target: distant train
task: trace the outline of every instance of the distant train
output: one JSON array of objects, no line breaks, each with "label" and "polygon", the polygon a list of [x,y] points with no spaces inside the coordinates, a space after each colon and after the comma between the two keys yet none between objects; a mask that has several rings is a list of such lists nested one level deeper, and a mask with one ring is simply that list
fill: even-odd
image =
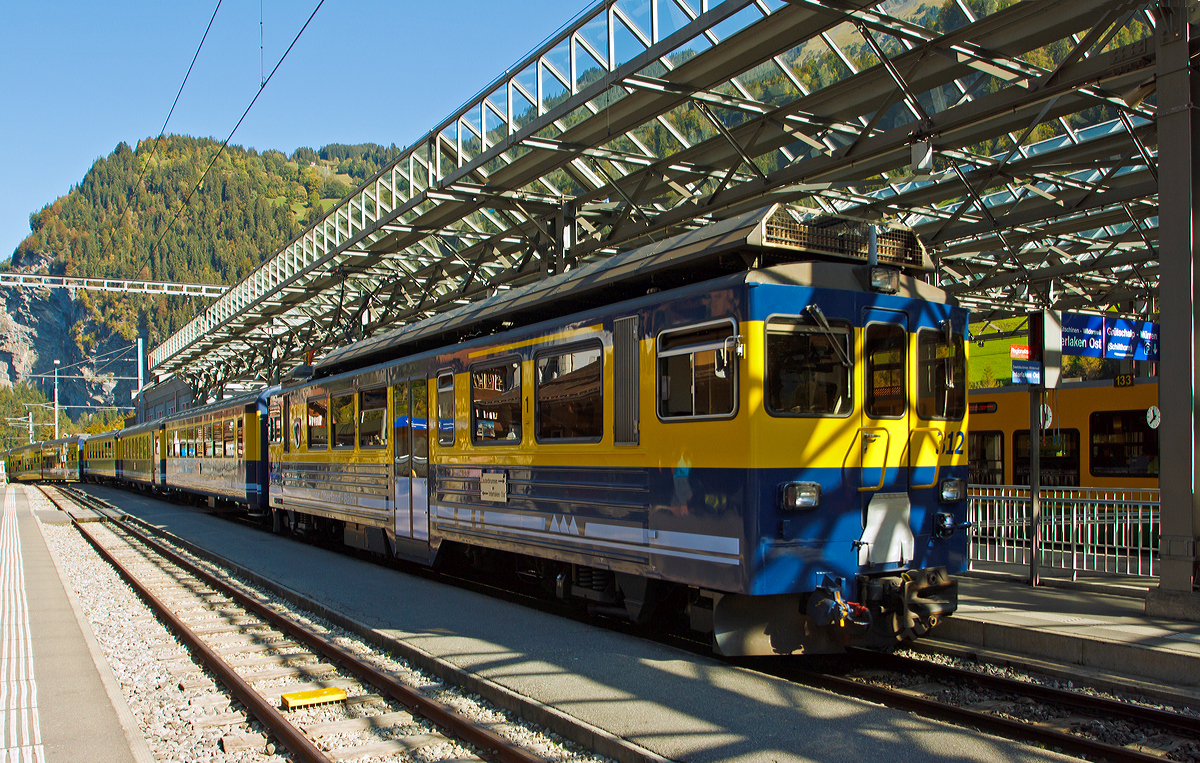
[{"label": "distant train", "polygon": [[14,448],[3,454],[9,481],[16,482],[49,481],[76,481],[80,479],[80,443],[87,436],[81,435],[71,435],[54,440],[38,442]]},{"label": "distant train", "polygon": [[[1039,456],[1040,482],[1045,487],[1071,486],[1138,489],[1158,488],[1159,446],[1157,419],[1150,410],[1158,405],[1157,380],[1137,378],[1131,386],[1116,387],[1112,380],[1067,383],[1045,395],[1051,413],[1050,424],[1044,433]],[[972,390],[969,397],[971,425],[968,437],[969,483],[984,485],[1029,485],[1029,394],[1025,387]]]},{"label": "distant train", "polygon": [[320,535],[363,549],[432,566],[453,559],[487,569],[507,569],[556,596],[641,622],[682,618],[726,655],[835,652],[849,645],[884,647],[919,636],[956,608],[955,574],[966,566],[967,403],[965,312],[922,279],[929,260],[911,232],[889,229],[878,236],[878,255],[862,224],[810,220],[796,208],[775,205],[526,285],[338,350],[276,387],[168,416],[165,420],[85,439],[83,477],[159,491],[180,491],[235,502],[281,531]]}]

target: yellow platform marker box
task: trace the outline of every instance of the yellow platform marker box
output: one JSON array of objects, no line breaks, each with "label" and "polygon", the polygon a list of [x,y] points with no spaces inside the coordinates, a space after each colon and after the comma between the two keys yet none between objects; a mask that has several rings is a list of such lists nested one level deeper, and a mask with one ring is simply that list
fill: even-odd
[{"label": "yellow platform marker box", "polygon": [[340,688],[325,688],[321,689],[288,693],[280,695],[285,710],[312,705],[343,701],[347,698],[347,692]]}]

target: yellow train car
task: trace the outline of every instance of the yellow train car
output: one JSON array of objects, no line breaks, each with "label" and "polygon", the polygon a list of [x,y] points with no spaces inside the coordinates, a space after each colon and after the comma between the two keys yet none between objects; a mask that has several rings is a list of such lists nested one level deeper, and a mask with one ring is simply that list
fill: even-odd
[{"label": "yellow train car", "polygon": [[5,458],[10,479],[23,482],[42,481],[54,481],[59,482],[78,481],[80,477],[80,444],[87,435],[69,435],[55,440],[38,442],[12,449],[5,454]]},{"label": "yellow train car", "polygon": [[82,442],[86,440],[87,435],[69,435],[55,440],[43,442],[44,479],[49,480],[66,482],[71,481],[80,481],[80,451]]},{"label": "yellow train car", "polygon": [[82,480],[99,483],[117,483],[119,475],[118,469],[119,457],[118,444],[122,430],[115,430],[101,434],[89,436],[84,442],[83,448],[84,456],[84,463],[82,473]]},{"label": "yellow train car", "polygon": [[29,482],[40,481],[44,479],[43,442],[36,442],[27,445],[15,447],[9,451],[8,460],[8,467],[9,479],[13,482]]},{"label": "yellow train car", "polygon": [[[297,531],[323,534],[339,542],[382,553],[389,549],[384,537],[398,528],[392,494],[393,459],[400,470],[401,456],[389,449],[390,429],[389,391],[389,374],[380,371],[327,380],[320,384],[300,387],[272,398],[269,404],[268,444],[271,468],[270,505],[280,509],[275,523]],[[411,530],[405,530],[401,537],[412,537]],[[290,433],[282,421],[290,421]],[[407,409],[407,398],[400,406]]]},{"label": "yellow train car", "polygon": [[[286,381],[269,402],[270,502],[278,528],[317,533],[426,564],[456,559],[481,568],[514,568],[523,580],[644,622],[673,606],[726,655],[809,653],[915,638],[956,607],[954,574],[966,565],[966,312],[907,266],[873,267],[855,256],[821,258],[787,248],[802,235],[797,211],[773,206],[535,283],[329,353],[307,378]],[[824,241],[862,241],[847,229],[833,236],[827,221],[810,229]]]},{"label": "yellow train car", "polygon": [[164,474],[162,468],[162,434],[163,426],[161,422],[151,422],[122,429],[118,441],[118,479],[141,489],[157,490],[163,487]]},{"label": "yellow train car", "polygon": [[[1046,487],[1066,486],[1141,489],[1158,487],[1159,455],[1157,420],[1150,411],[1158,405],[1157,380],[1138,378],[1132,386],[1116,387],[1112,380],[1065,383],[1060,389],[1047,391],[1044,398],[1052,416],[1041,443],[1040,462],[1041,484]],[[970,422],[968,439],[969,483],[975,485],[1029,485],[1029,393],[1026,387],[974,389],[969,396]]]},{"label": "yellow train car", "polygon": [[263,516],[266,511],[266,405],[268,390],[242,393],[213,403],[174,414],[163,421],[158,439],[150,441],[147,447],[154,448],[159,439],[161,486],[167,490],[186,492],[206,497],[215,505],[217,500],[226,500],[245,507],[253,518]]}]

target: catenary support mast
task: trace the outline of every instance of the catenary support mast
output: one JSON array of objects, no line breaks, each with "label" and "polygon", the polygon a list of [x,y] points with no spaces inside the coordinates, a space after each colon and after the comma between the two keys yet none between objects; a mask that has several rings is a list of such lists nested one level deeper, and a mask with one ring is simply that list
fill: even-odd
[{"label": "catenary support mast", "polygon": [[1200,104],[1200,77],[1190,68],[1190,48],[1199,31],[1187,22],[1187,4],[1182,0],[1168,0],[1161,5],[1161,20],[1157,30],[1157,78],[1159,161],[1160,300],[1161,322],[1159,393],[1163,421],[1160,434],[1161,560],[1160,588],[1155,597],[1161,601],[1192,590],[1196,549],[1195,539],[1200,522],[1195,490],[1200,467],[1195,424],[1197,337],[1194,325],[1197,270],[1194,253],[1200,221],[1200,121],[1194,104]]}]

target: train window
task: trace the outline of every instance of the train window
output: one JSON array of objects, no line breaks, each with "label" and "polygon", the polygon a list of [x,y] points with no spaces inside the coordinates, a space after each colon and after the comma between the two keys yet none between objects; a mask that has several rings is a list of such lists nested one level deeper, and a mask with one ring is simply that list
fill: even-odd
[{"label": "train window", "polygon": [[795,416],[846,416],[852,412],[852,351],[850,343],[851,329],[846,326],[830,326],[828,330],[793,318],[771,318],[767,323],[765,392],[767,410],[774,415]]},{"label": "train window", "polygon": [[268,442],[271,444],[281,444],[284,440],[284,429],[282,423],[282,407],[280,401],[273,401],[269,409],[268,428]]},{"label": "train window", "polygon": [[968,433],[968,480],[969,484],[1004,485],[1003,432],[999,431],[973,432]]},{"label": "train window", "polygon": [[1129,410],[1125,411],[1096,411],[1089,415],[1090,454],[1089,469],[1091,475],[1101,477],[1142,477],[1155,478],[1159,476],[1159,448],[1158,431],[1147,426],[1145,410]]},{"label": "train window", "polygon": [[354,448],[356,441],[354,395],[332,396],[331,402],[334,437],[334,448]]},{"label": "train window", "polygon": [[222,426],[224,437],[224,450],[223,455],[227,458],[232,458],[236,456],[235,425],[235,421],[231,419],[224,422]]},{"label": "train window", "polygon": [[394,437],[394,457],[397,477],[409,477],[410,440],[410,430],[411,420],[409,406],[409,386],[407,382],[403,382],[393,387]]},{"label": "train window", "polygon": [[244,418],[239,416],[237,420],[236,447],[237,447],[236,456],[239,460],[244,458]]},{"label": "train window", "polygon": [[310,398],[307,402],[307,428],[308,446],[310,450],[327,448],[329,440],[328,419],[327,412],[328,402],[326,398]]},{"label": "train window", "polygon": [[[1043,487],[1066,486],[1080,486],[1080,439],[1078,429],[1055,429],[1043,432],[1039,460],[1040,482]],[[1030,484],[1029,465],[1029,430],[1013,432],[1014,485],[1026,485]]]},{"label": "train window", "polygon": [[213,456],[213,438],[212,425],[210,424],[204,426],[201,430],[201,437],[203,441],[204,457],[208,458]]},{"label": "train window", "polygon": [[428,478],[429,435],[428,430],[429,406],[427,384],[425,379],[418,379],[411,382],[412,392],[412,475],[419,478]]},{"label": "train window", "polygon": [[584,439],[598,441],[602,438],[603,401],[602,347],[590,347],[567,352],[539,356],[535,364],[535,397],[536,433],[538,440],[567,439]]},{"label": "train window", "polygon": [[386,446],[387,442],[386,415],[386,390],[378,389],[360,392],[359,397],[360,422],[359,427],[359,443],[361,448],[380,448]]},{"label": "train window", "polygon": [[924,328],[918,332],[917,387],[917,411],[920,418],[940,420],[962,420],[966,406],[966,388],[965,351],[962,334],[951,333],[951,343],[947,344],[945,330]]},{"label": "train window", "polygon": [[437,376],[438,414],[438,441],[440,445],[454,446],[455,438],[454,426],[455,422],[454,409],[454,377],[452,373],[444,373]]},{"label": "train window", "polygon": [[864,354],[866,365],[866,411],[871,418],[902,418],[906,411],[906,358],[907,332],[903,326],[895,324],[876,323],[867,326],[864,343]]},{"label": "train window", "polygon": [[518,444],[522,438],[521,364],[519,360],[514,359],[495,364],[471,368],[472,436],[475,443],[491,443]]},{"label": "train window", "polygon": [[690,417],[723,417],[734,415],[736,400],[736,334],[733,322],[722,323],[662,333],[658,341],[659,415],[664,419]]}]

